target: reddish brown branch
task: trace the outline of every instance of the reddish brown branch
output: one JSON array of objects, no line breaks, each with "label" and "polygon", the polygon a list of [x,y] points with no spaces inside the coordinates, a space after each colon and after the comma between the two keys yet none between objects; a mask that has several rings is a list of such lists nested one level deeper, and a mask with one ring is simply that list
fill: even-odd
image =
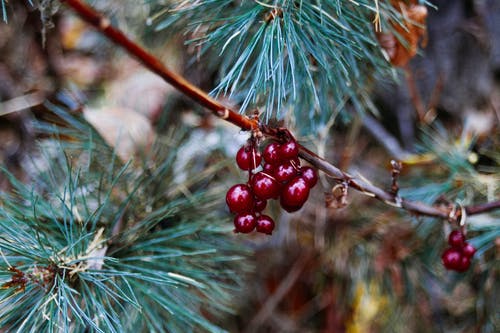
[{"label": "reddish brown branch", "polygon": [[[241,115],[222,104],[197,87],[188,82],[185,78],[171,71],[154,56],[136,43],[131,40],[120,30],[110,25],[110,21],[90,7],[79,0],[62,0],[69,6],[82,18],[118,45],[124,48],[127,52],[135,57],[146,67],[161,77],[180,91],[208,109],[217,116],[245,130],[251,130],[260,128],[257,120]],[[396,193],[386,191],[366,181],[350,175],[344,172],[306,148],[300,146],[300,156],[307,161],[333,178],[348,185],[348,186],[386,203],[420,215],[432,216],[446,219],[450,218],[450,208],[432,206],[419,202],[409,201],[399,197]],[[475,206],[464,207],[468,215],[478,214],[500,208],[500,200]],[[262,131],[266,135],[275,136],[277,132],[264,126],[260,126]]]}]

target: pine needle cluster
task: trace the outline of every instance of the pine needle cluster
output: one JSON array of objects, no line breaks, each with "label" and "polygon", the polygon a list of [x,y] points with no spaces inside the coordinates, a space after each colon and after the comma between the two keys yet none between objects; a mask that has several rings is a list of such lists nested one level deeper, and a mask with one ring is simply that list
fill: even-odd
[{"label": "pine needle cluster", "polygon": [[231,297],[238,288],[243,267],[238,261],[245,252],[241,245],[237,246],[229,241],[230,230],[221,224],[217,186],[207,191],[199,182],[209,176],[204,172],[197,177],[187,174],[189,181],[177,182],[173,167],[178,149],[182,149],[182,135],[174,135],[161,137],[140,163],[122,163],[112,150],[92,128],[81,119],[70,115],[62,108],[52,104],[51,108],[66,125],[62,127],[40,122],[35,126],[44,135],[53,137],[42,141],[42,147],[30,165],[31,184],[24,184],[4,170],[13,188],[12,192],[0,194],[0,326],[14,332],[141,332],[184,332],[194,330],[220,331],[214,323],[220,313],[231,311]]}]

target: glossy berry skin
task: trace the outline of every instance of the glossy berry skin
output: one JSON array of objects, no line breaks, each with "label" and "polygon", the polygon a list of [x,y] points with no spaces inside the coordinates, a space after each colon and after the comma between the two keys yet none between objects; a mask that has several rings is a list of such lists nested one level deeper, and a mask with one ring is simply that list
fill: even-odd
[{"label": "glossy berry skin", "polygon": [[474,255],[476,251],[476,249],[470,244],[466,242],[465,244],[464,242],[464,247],[462,248],[462,252],[465,257],[472,258]]},{"label": "glossy berry skin", "polygon": [[263,166],[263,172],[264,172],[270,175],[274,174],[274,173],[276,166],[277,165],[268,164],[270,163],[265,163]]},{"label": "glossy berry skin", "polygon": [[287,209],[299,207],[300,208],[306,201],[308,197],[309,193],[309,187],[306,182],[302,177],[296,177],[284,186],[281,192],[280,201],[283,208]]},{"label": "glossy berry skin", "polygon": [[256,168],[261,163],[262,159],[261,153],[251,147],[243,146],[238,151],[236,155],[236,161],[239,168],[243,170],[252,170]]},{"label": "glossy berry skin", "polygon": [[459,249],[463,247],[465,242],[465,237],[463,233],[461,231],[457,230],[453,230],[449,235],[448,240],[449,245],[452,247],[459,248]]},{"label": "glossy berry skin", "polygon": [[254,194],[257,198],[265,200],[277,197],[280,192],[280,186],[278,182],[269,175],[263,172],[258,172],[252,177],[251,182],[251,187]]},{"label": "glossy berry skin", "polygon": [[289,160],[293,159],[297,157],[299,152],[299,147],[296,141],[292,140],[290,140],[281,145],[280,149],[280,153],[281,159],[285,160]]},{"label": "glossy berry skin", "polygon": [[288,162],[278,165],[274,172],[274,176],[278,182],[283,182],[281,183],[287,182],[294,178],[297,174],[297,173],[296,169],[292,166],[290,162]]},{"label": "glossy berry skin", "polygon": [[461,256],[460,261],[456,269],[456,271],[460,272],[464,272],[468,270],[470,266],[471,262],[470,258],[465,256]]},{"label": "glossy berry skin", "polygon": [[254,211],[256,212],[260,212],[264,210],[265,209],[267,205],[267,201],[256,198],[254,201],[255,201],[254,207]]},{"label": "glossy berry skin", "polygon": [[274,220],[270,217],[266,215],[262,215],[257,218],[257,222],[256,229],[259,232],[271,235],[273,230],[274,230],[275,225]]},{"label": "glossy berry skin", "polygon": [[306,182],[309,187],[312,188],[315,186],[318,180],[318,176],[316,170],[311,167],[307,166],[305,166],[300,168],[301,175],[302,177]]},{"label": "glossy berry skin", "polygon": [[254,206],[254,201],[253,194],[249,186],[242,184],[236,184],[229,189],[226,195],[226,202],[231,212],[237,213],[248,212],[252,210]]},{"label": "glossy berry skin", "polygon": [[257,220],[254,214],[250,213],[240,213],[235,216],[234,220],[235,232],[244,233],[248,233],[252,232],[255,228],[257,224]]},{"label": "glossy berry skin", "polygon": [[462,257],[461,253],[458,249],[454,248],[448,248],[442,255],[442,262],[445,268],[449,270],[457,270],[461,267],[462,263]]},{"label": "glossy berry skin", "polygon": [[277,164],[281,161],[281,157],[280,152],[281,147],[278,143],[272,142],[266,146],[263,152],[263,157],[266,163],[273,165]]}]

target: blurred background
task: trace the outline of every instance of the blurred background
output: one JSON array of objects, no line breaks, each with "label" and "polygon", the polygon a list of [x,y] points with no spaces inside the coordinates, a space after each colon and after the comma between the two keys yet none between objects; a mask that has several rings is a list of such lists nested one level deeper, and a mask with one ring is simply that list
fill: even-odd
[{"label": "blurred background", "polygon": [[[272,205],[268,209],[278,224],[273,235],[226,235],[252,251],[245,259],[253,268],[240,273],[244,280],[243,288],[234,292],[234,313],[216,319],[220,327],[232,332],[499,332],[498,294],[499,214],[494,212],[471,217],[468,237],[479,250],[469,271],[462,274],[445,271],[440,258],[451,226],[439,220],[414,216],[352,191],[341,206],[330,203],[335,182],[321,174],[320,183],[302,210],[291,215]],[[400,188],[403,196],[432,203],[444,196],[451,200],[458,198],[470,203],[499,200],[500,121],[500,2],[493,0],[436,1],[429,8],[425,46],[399,76],[399,81],[378,81],[368,88],[379,111],[377,116],[353,116],[344,121],[331,121],[316,132],[304,131],[297,122],[292,131],[309,134],[298,137],[300,141],[342,169],[374,181],[379,187],[390,188],[390,159],[403,160]],[[194,158],[198,162],[188,167],[202,170],[219,160],[227,160],[226,166],[206,185],[228,188],[246,177],[232,161],[236,152],[249,136],[232,126],[213,118],[77,18],[66,8],[47,7],[41,12],[24,1],[11,1],[7,5],[8,23],[0,22],[0,160],[3,166],[24,181],[31,181],[25,166],[42,137],[31,129],[33,120],[54,120],[44,101],[63,102],[72,113],[84,115],[124,161],[147,149],[157,136],[175,129],[186,133],[176,167],[181,182],[186,160]],[[216,85],[216,73],[197,57],[196,49],[184,45],[185,36],[154,30],[148,19],[159,7],[155,2],[138,5],[132,1],[99,1],[92,4],[112,18],[112,22],[149,49],[170,67],[207,91]],[[9,183],[0,175],[0,190],[9,191]],[[416,116],[419,106],[427,112],[424,122]],[[221,191],[219,210],[227,211]],[[232,223],[232,216],[226,211],[227,225]]]}]

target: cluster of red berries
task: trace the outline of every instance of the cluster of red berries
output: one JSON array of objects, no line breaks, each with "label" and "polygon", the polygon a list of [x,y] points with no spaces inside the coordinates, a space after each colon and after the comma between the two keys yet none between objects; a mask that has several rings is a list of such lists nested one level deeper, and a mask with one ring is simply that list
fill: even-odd
[{"label": "cluster of red berries", "polygon": [[249,181],[245,184],[236,184],[229,189],[226,195],[226,201],[230,211],[237,214],[234,219],[235,232],[248,233],[254,230],[270,235],[274,229],[275,224],[272,218],[261,213],[267,207],[267,200],[279,198],[281,207],[290,213],[299,210],[307,200],[311,188],[316,185],[318,178],[316,171],[312,168],[307,166],[300,166],[300,161],[298,157],[299,147],[295,140],[290,139],[284,143],[271,142],[266,146],[261,154],[256,148],[256,144],[252,141],[240,148],[236,155],[236,161],[239,168],[249,172]]},{"label": "cluster of red berries", "polygon": [[465,235],[459,230],[453,230],[449,235],[448,240],[448,244],[451,246],[443,252],[441,259],[446,269],[450,270],[454,270],[460,272],[465,272],[469,268],[471,263],[471,259],[477,250],[470,244],[466,242]]}]

